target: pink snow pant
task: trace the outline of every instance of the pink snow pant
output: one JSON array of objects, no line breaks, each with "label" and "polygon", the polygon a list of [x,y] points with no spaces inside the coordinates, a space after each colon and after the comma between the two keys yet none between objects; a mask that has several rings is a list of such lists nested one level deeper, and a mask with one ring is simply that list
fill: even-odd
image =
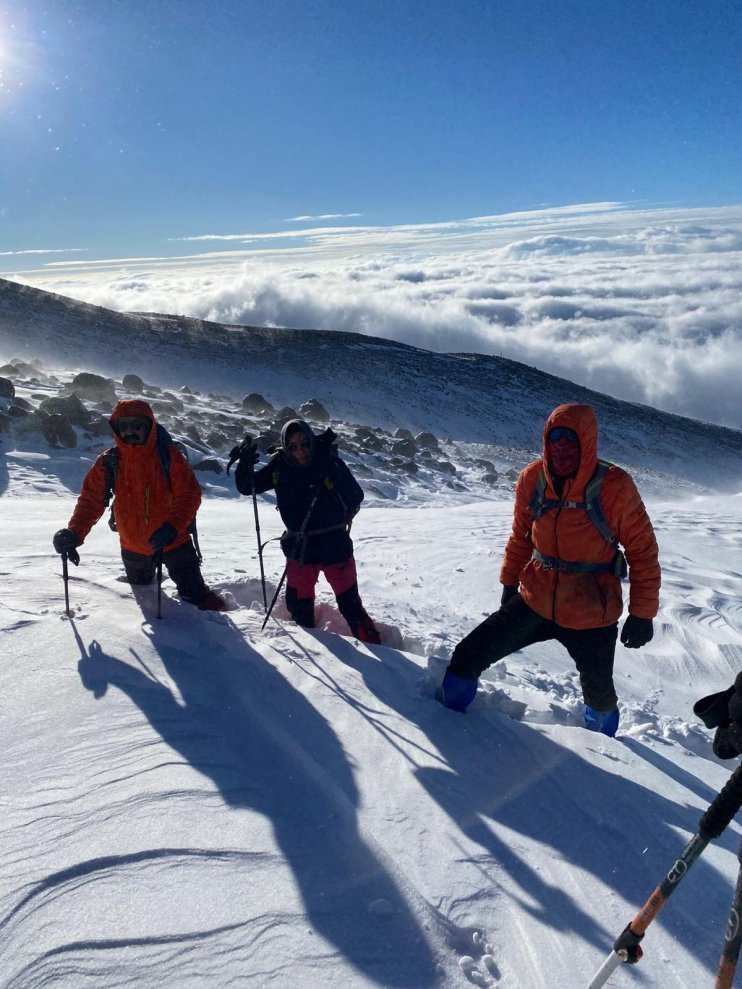
[{"label": "pink snow pant", "polygon": [[301,563],[292,559],[287,562],[287,587],[294,588],[298,598],[314,598],[316,586],[320,573],[324,573],[325,577],[336,596],[340,595],[351,588],[357,581],[357,575],[354,557],[350,556],[344,561],[334,564],[315,564]]}]

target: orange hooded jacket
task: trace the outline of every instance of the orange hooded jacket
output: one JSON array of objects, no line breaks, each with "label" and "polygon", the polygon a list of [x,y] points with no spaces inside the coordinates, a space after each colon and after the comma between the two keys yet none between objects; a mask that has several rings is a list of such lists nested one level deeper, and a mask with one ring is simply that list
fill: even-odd
[{"label": "orange hooded jacket", "polygon": [[[146,402],[127,398],[117,403],[109,419],[112,426],[119,418],[142,416],[149,418],[153,424],[144,446],[134,446],[123,443],[114,431],[119,460],[114,490],[116,526],[123,550],[149,556],[154,552],[147,541],[154,531],[168,521],[176,530],[178,535],[167,548],[169,552],[191,539],[187,530],[201,504],[201,490],[193,471],[184,456],[174,445],[170,447],[169,478],[165,476],[157,449],[156,426],[152,410]],[[105,511],[106,467],[101,453],[85,476],[80,495],[68,525],[83,540]]]},{"label": "orange hooded jacket", "polygon": [[[607,572],[570,573],[548,568],[531,556],[534,549],[544,556],[571,562],[608,563],[615,557],[615,549],[599,532],[583,509],[553,509],[534,521],[529,506],[542,467],[547,481],[545,498],[578,501],[585,501],[584,491],[597,466],[598,423],[592,407],[568,403],[558,407],[549,416],[543,431],[543,458],[528,464],[520,474],[516,487],[512,533],[506,545],[500,579],[504,585],[519,586],[521,597],[533,611],[563,627],[581,629],[607,626],[617,621],[623,610],[621,582],[614,574]],[[611,464],[601,483],[600,502],[611,530],[623,548],[629,570],[629,612],[638,617],[652,619],[657,613],[661,578],[656,539],[643,502],[630,475],[619,467]],[[568,427],[578,433],[581,457],[576,477],[566,480],[561,496],[556,493],[547,462],[546,439],[548,432],[556,426]]]}]

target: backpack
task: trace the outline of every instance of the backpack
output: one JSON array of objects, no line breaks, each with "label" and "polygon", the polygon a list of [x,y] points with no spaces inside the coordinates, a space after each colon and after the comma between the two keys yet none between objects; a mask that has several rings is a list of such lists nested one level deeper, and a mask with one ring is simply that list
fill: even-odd
[{"label": "backpack", "polygon": [[[105,483],[103,503],[105,508],[110,505],[109,527],[116,531],[115,514],[115,500],[112,505],[119,462],[120,450],[115,446],[103,452],[102,457],[105,474]],[[162,471],[170,487],[170,446],[181,446],[175,442],[169,432],[161,424],[156,424],[156,447]],[[199,564],[204,561],[199,546],[196,516],[187,528],[193,539],[194,546]]]},{"label": "backpack", "polygon": [[534,521],[553,510],[570,509],[583,509],[594,526],[605,540],[616,550],[613,560],[607,563],[573,562],[564,561],[556,557],[545,557],[534,548],[532,558],[539,560],[548,569],[556,569],[569,573],[610,572],[620,579],[627,577],[627,567],[624,555],[619,548],[619,544],[608,523],[600,499],[600,492],[603,479],[612,465],[608,462],[599,459],[595,470],[585,489],[585,500],[580,502],[546,498],[546,477],[543,468],[539,472],[534,492],[529,502],[528,507]]}]

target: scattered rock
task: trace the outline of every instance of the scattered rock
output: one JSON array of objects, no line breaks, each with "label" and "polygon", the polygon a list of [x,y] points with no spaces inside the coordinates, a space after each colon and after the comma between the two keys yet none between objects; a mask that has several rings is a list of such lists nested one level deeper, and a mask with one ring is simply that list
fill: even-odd
[{"label": "scattered rock", "polygon": [[101,416],[98,418],[93,418],[84,428],[86,436],[93,437],[109,437],[113,438],[113,434],[107,416]]},{"label": "scattered rock", "polygon": [[242,403],[242,407],[246,412],[254,414],[260,414],[271,413],[275,411],[274,406],[261,395],[257,393],[250,393],[243,398]]},{"label": "scattered rock", "polygon": [[9,378],[0,376],[0,397],[9,398],[15,398],[15,387],[13,383]]},{"label": "scattered rock", "polygon": [[193,470],[212,472],[217,474],[221,474],[224,472],[224,468],[218,460],[214,458],[207,458],[193,465]]},{"label": "scattered rock", "polygon": [[[206,437],[205,443],[211,448],[216,450],[225,449],[234,445],[235,439],[231,440],[226,434],[220,430],[212,430]],[[235,438],[237,434],[235,432]]]},{"label": "scattered rock", "polygon": [[77,394],[74,393],[66,396],[53,397],[46,399],[40,403],[39,410],[50,415],[61,414],[71,425],[87,426],[91,419],[91,415]]},{"label": "scattered rock", "polygon": [[131,373],[123,376],[122,385],[124,390],[133,394],[142,394],[145,389],[145,384],[142,378],[138,375]]},{"label": "scattered rock", "polygon": [[280,431],[283,425],[289,420],[301,418],[293,408],[287,406],[280,409],[276,414],[273,420],[274,427]]},{"label": "scattered rock", "polygon": [[374,431],[367,427],[357,427],[355,431],[355,436],[360,442],[364,448],[377,451],[384,449],[384,443]]},{"label": "scattered rock", "polygon": [[107,402],[113,406],[117,400],[114,380],[96,374],[87,372],[82,372],[74,376],[69,390],[80,398],[94,402]]},{"label": "scattered rock", "polygon": [[440,447],[437,438],[432,433],[426,432],[420,432],[415,438],[416,443],[420,446],[433,451],[439,451]]},{"label": "scattered rock", "polygon": [[0,374],[5,375],[11,375],[16,378],[28,379],[38,374],[38,369],[32,365],[19,359],[13,359],[7,364],[0,366]]},{"label": "scattered rock", "polygon": [[73,448],[77,446],[77,436],[71,423],[60,413],[47,414],[43,412],[37,412],[38,419],[42,434],[50,446],[56,448]]},{"label": "scattered rock", "polygon": [[407,458],[416,456],[417,452],[417,447],[414,438],[410,437],[402,438],[392,443],[391,447],[391,451],[394,455]]},{"label": "scattered rock", "polygon": [[303,418],[312,420],[318,422],[329,422],[330,416],[328,412],[322,404],[315,398],[303,403],[299,407],[299,412]]},{"label": "scattered rock", "polygon": [[185,406],[181,398],[168,391],[163,391],[163,399],[175,410],[180,412],[184,410]]}]

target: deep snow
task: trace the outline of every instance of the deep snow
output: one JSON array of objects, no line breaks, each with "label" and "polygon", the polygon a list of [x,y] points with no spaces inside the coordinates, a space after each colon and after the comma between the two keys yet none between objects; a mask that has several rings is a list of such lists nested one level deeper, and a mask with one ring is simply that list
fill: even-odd
[{"label": "deep snow", "polygon": [[[614,741],[582,730],[578,681],[567,655],[555,644],[534,647],[491,668],[469,714],[443,710],[433,697],[454,643],[499,602],[498,570],[512,510],[509,497],[455,501],[421,491],[410,505],[370,498],[353,525],[363,602],[381,627],[385,645],[368,647],[349,637],[323,584],[317,631],[298,629],[280,604],[264,631],[251,502],[210,488],[199,516],[206,579],[234,599],[234,609],[223,615],[198,613],[164,584],[163,619],[157,621],[155,592],[123,584],[116,538],[101,520],[81,550],[82,564],[70,572],[71,619],[65,616],[60,563],[50,537],[69,517],[81,468],[93,453],[22,447],[6,439],[0,448],[5,483],[0,518],[3,656],[0,909],[1,989],[63,987],[401,987],[487,985],[503,989],[572,989],[588,984],[619,934],[673,863],[736,763],[720,763],[711,752],[711,737],[691,713],[698,696],[726,687],[742,665],[741,496],[652,496],[647,502],[660,542],[663,585],[654,641],[642,651],[616,650],[622,725]],[[713,984],[738,866],[739,826],[735,823],[701,858],[647,933],[641,965],[619,968],[607,985],[697,989]],[[275,541],[264,551],[270,596],[283,563]],[[267,500],[260,500],[262,538],[279,534],[279,519]]]}]

